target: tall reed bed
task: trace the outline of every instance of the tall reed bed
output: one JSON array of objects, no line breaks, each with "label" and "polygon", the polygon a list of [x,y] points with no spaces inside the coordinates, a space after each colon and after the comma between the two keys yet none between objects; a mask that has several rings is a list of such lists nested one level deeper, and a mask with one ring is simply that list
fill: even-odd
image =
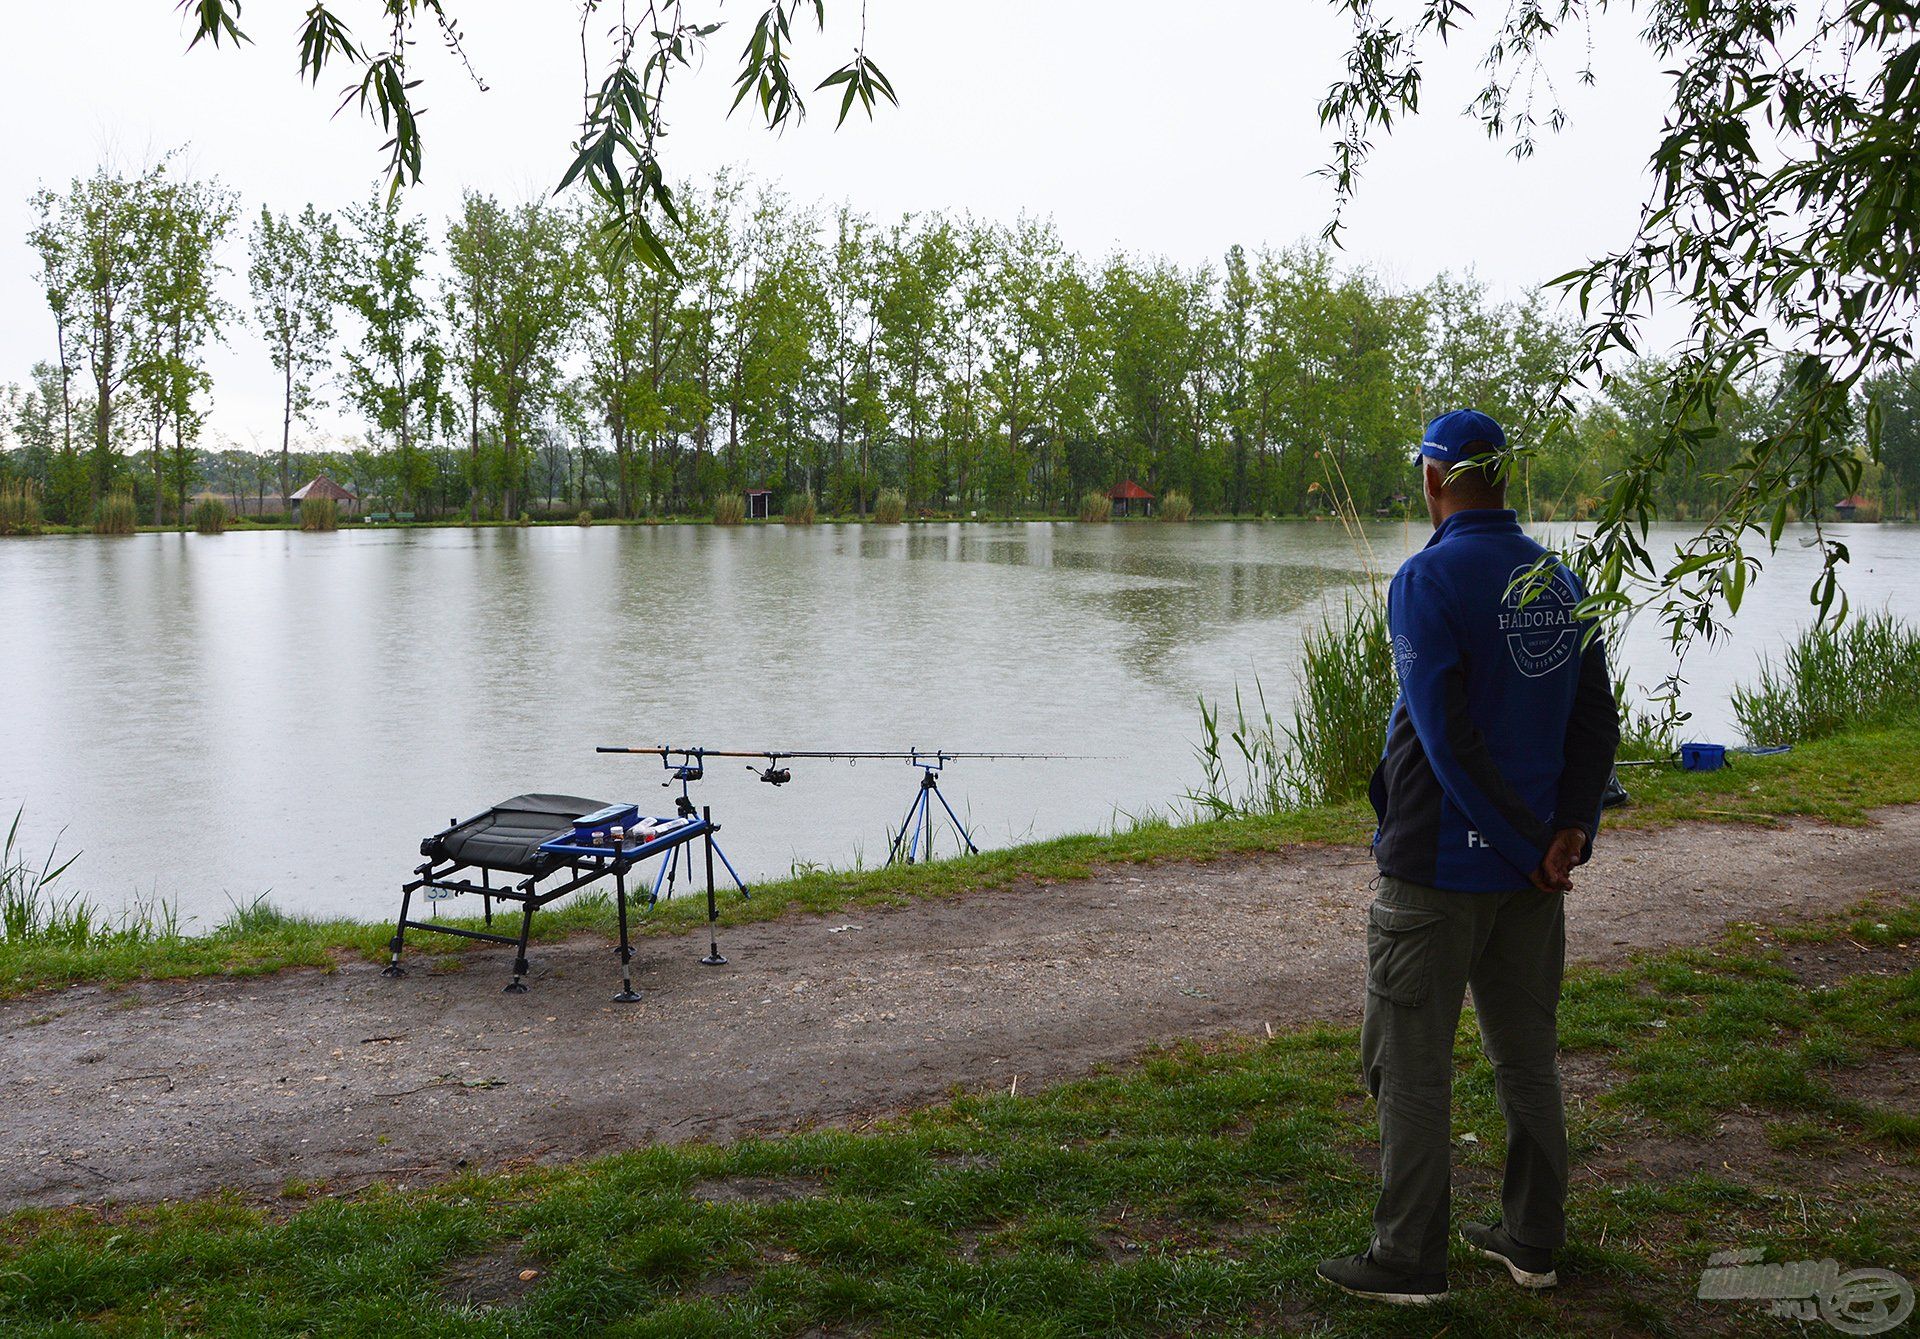
[{"label": "tall reed bed", "polygon": [[1110,521],[1112,514],[1112,500],[1104,493],[1094,490],[1085,494],[1081,500],[1079,511],[1079,519],[1083,522],[1097,523]]},{"label": "tall reed bed", "polygon": [[715,499],[711,520],[713,524],[719,526],[737,526],[744,522],[746,515],[746,506],[744,498],[737,494],[724,494]]},{"label": "tall reed bed", "polygon": [[906,500],[899,491],[891,489],[883,489],[876,495],[872,512],[872,518],[876,523],[889,525],[902,523],[906,510]]},{"label": "tall reed bed", "polygon": [[1161,500],[1157,511],[1158,519],[1169,522],[1180,523],[1189,521],[1193,514],[1193,505],[1190,497],[1179,490],[1168,490]]},{"label": "tall reed bed", "polygon": [[1803,632],[1778,659],[1764,661],[1756,684],[1735,690],[1732,701],[1736,720],[1749,742],[1760,745],[1792,743],[1832,735],[1851,726],[1892,719],[1920,717],[1920,630],[1884,612],[1848,621],[1840,626],[1818,625]]},{"label": "tall reed bed", "polygon": [[300,530],[310,532],[330,532],[337,530],[339,518],[338,502],[331,498],[310,498],[300,503],[299,514]]},{"label": "tall reed bed", "polygon": [[96,502],[92,531],[97,534],[123,536],[135,534],[138,522],[137,510],[131,488],[115,488]]},{"label": "tall reed bed", "polygon": [[191,518],[196,532],[205,535],[223,534],[231,519],[227,506],[222,500],[207,497],[194,505]]},{"label": "tall reed bed", "polygon": [[0,483],[0,535],[38,535],[42,526],[42,513],[38,493],[34,485],[28,481]]},{"label": "tall reed bed", "polygon": [[809,490],[790,495],[786,503],[784,517],[786,524],[808,526],[814,524],[817,518],[817,511],[815,499]]},{"label": "tall reed bed", "polygon": [[1233,717],[1226,723],[1223,710],[1201,701],[1202,737],[1195,750],[1203,771],[1203,782],[1185,797],[1193,810],[1203,817],[1226,818],[1343,802],[1363,795],[1379,757],[1397,690],[1387,632],[1384,594],[1371,585],[1324,615],[1319,626],[1306,634],[1301,661],[1295,671],[1297,698],[1287,721],[1277,720],[1256,677],[1253,709],[1236,688]]}]

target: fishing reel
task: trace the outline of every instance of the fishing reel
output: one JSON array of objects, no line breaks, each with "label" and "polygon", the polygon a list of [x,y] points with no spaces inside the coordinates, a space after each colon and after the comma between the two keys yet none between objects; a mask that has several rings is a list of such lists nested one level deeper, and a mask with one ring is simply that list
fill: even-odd
[{"label": "fishing reel", "polygon": [[763,769],[748,764],[746,769],[756,775],[761,782],[777,787],[787,784],[792,780],[791,769],[775,765],[770,761],[769,765]]}]

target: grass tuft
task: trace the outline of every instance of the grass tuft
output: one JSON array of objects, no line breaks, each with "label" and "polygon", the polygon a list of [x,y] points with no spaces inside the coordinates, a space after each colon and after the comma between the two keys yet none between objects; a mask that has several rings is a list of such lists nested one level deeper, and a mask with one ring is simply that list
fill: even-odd
[{"label": "grass tuft", "polygon": [[191,515],[192,523],[196,532],[205,535],[216,535],[224,533],[230,521],[229,511],[224,501],[216,498],[206,498],[195,504]]},{"label": "grass tuft", "polygon": [[744,498],[737,494],[723,494],[716,498],[711,515],[712,524],[719,526],[736,526],[742,524],[746,517],[746,504]]},{"label": "grass tuft", "polygon": [[1158,519],[1168,522],[1179,523],[1190,521],[1193,514],[1193,505],[1190,497],[1179,490],[1168,490],[1160,501],[1157,512]]},{"label": "grass tuft", "polygon": [[339,509],[336,500],[332,498],[308,498],[299,504],[299,526],[302,531],[313,532],[330,532],[338,529]]},{"label": "grass tuft", "polygon": [[1082,522],[1095,523],[1110,522],[1112,514],[1112,501],[1106,494],[1097,490],[1091,490],[1085,494],[1081,500],[1079,510],[1079,518]]},{"label": "grass tuft", "polygon": [[876,523],[889,525],[902,523],[906,512],[906,500],[900,492],[892,489],[882,489],[875,498],[871,517]]},{"label": "grass tuft", "polygon": [[1749,742],[1758,745],[1794,743],[1827,737],[1858,724],[1920,717],[1920,631],[1885,612],[1849,621],[1838,628],[1820,624],[1803,632],[1778,661],[1767,659],[1754,686],[1735,690],[1732,701],[1736,719]]},{"label": "grass tuft", "polygon": [[37,490],[31,481],[0,482],[0,536],[39,534],[42,526],[42,510]]},{"label": "grass tuft", "polygon": [[790,495],[786,503],[784,517],[786,524],[792,525],[809,526],[815,523],[817,516],[817,510],[814,498],[810,491],[803,491]]},{"label": "grass tuft", "polygon": [[120,487],[114,489],[100,499],[96,505],[92,527],[93,533],[103,535],[126,536],[136,533],[138,521],[136,506],[131,488]]}]

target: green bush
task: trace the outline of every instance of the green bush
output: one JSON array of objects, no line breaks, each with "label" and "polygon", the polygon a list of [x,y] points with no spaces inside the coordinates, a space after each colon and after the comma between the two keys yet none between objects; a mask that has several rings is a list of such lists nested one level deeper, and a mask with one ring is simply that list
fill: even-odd
[{"label": "green bush", "polygon": [[192,522],[197,533],[212,535],[220,534],[225,531],[231,519],[225,502],[216,498],[208,498],[197,502],[192,511]]},{"label": "green bush", "polygon": [[746,517],[746,506],[744,498],[737,494],[724,494],[715,499],[712,515],[712,524],[723,526],[733,526],[742,524]]},{"label": "green bush", "polygon": [[872,513],[873,520],[881,524],[898,524],[903,521],[906,511],[906,500],[900,492],[892,489],[883,489],[876,495]]},{"label": "green bush", "polygon": [[1856,724],[1920,716],[1920,631],[1888,614],[1882,613],[1850,621],[1838,628],[1823,624],[1804,631],[1779,662],[1767,659],[1754,686],[1736,689],[1731,698],[1736,719],[1749,742],[1761,746],[1801,742],[1829,736]]},{"label": "green bush", "polygon": [[1169,490],[1161,500],[1157,514],[1160,520],[1177,523],[1190,521],[1193,513],[1192,501],[1186,494],[1177,490]]},{"label": "green bush", "polygon": [[31,535],[40,533],[42,516],[37,490],[31,482],[0,483],[0,535]]},{"label": "green bush", "polygon": [[809,490],[789,495],[785,509],[785,520],[788,525],[813,525],[817,515],[815,500]]},{"label": "green bush", "polygon": [[1079,519],[1084,522],[1092,522],[1097,523],[1110,521],[1112,514],[1112,500],[1104,493],[1096,490],[1087,492],[1081,500],[1079,511]]},{"label": "green bush", "polygon": [[114,489],[99,500],[96,505],[92,528],[94,533],[106,535],[133,535],[137,527],[137,512],[132,490],[124,487]]},{"label": "green bush", "polygon": [[314,532],[329,532],[338,529],[339,509],[336,501],[331,498],[310,498],[300,504],[299,513],[300,530]]},{"label": "green bush", "polygon": [[584,527],[591,526],[594,522],[594,517],[593,512],[589,509],[583,509],[575,516],[576,524]]}]

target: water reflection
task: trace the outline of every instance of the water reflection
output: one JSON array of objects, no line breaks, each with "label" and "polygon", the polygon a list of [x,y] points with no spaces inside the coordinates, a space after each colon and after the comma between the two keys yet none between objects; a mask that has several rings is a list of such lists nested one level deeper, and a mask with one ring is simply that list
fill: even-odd
[{"label": "water reflection", "polygon": [[[264,892],[299,910],[385,916],[423,833],[516,791],[547,789],[667,805],[659,764],[594,755],[594,744],[1015,748],[1101,755],[1084,763],[956,768],[942,787],[991,843],[1094,827],[1171,802],[1194,778],[1195,696],[1221,699],[1259,674],[1277,711],[1286,709],[1302,632],[1373,564],[1388,570],[1426,534],[1400,525],[1369,526],[1361,545],[1330,524],[1239,524],[568,528],[56,538],[0,542],[0,810],[26,803],[29,846],[43,847],[65,826],[78,886],[108,902],[157,891],[203,919]],[[915,781],[903,766],[811,765],[777,792],[732,766],[714,769],[703,796],[728,823],[728,848],[753,875],[879,856]],[[1743,611],[1738,639],[1688,664],[1702,738],[1725,733],[1724,693],[1805,617],[1812,556],[1791,548],[1774,559]],[[1920,533],[1854,526],[1853,601],[1917,613]],[[1657,625],[1629,638],[1639,682],[1664,672]]]}]

